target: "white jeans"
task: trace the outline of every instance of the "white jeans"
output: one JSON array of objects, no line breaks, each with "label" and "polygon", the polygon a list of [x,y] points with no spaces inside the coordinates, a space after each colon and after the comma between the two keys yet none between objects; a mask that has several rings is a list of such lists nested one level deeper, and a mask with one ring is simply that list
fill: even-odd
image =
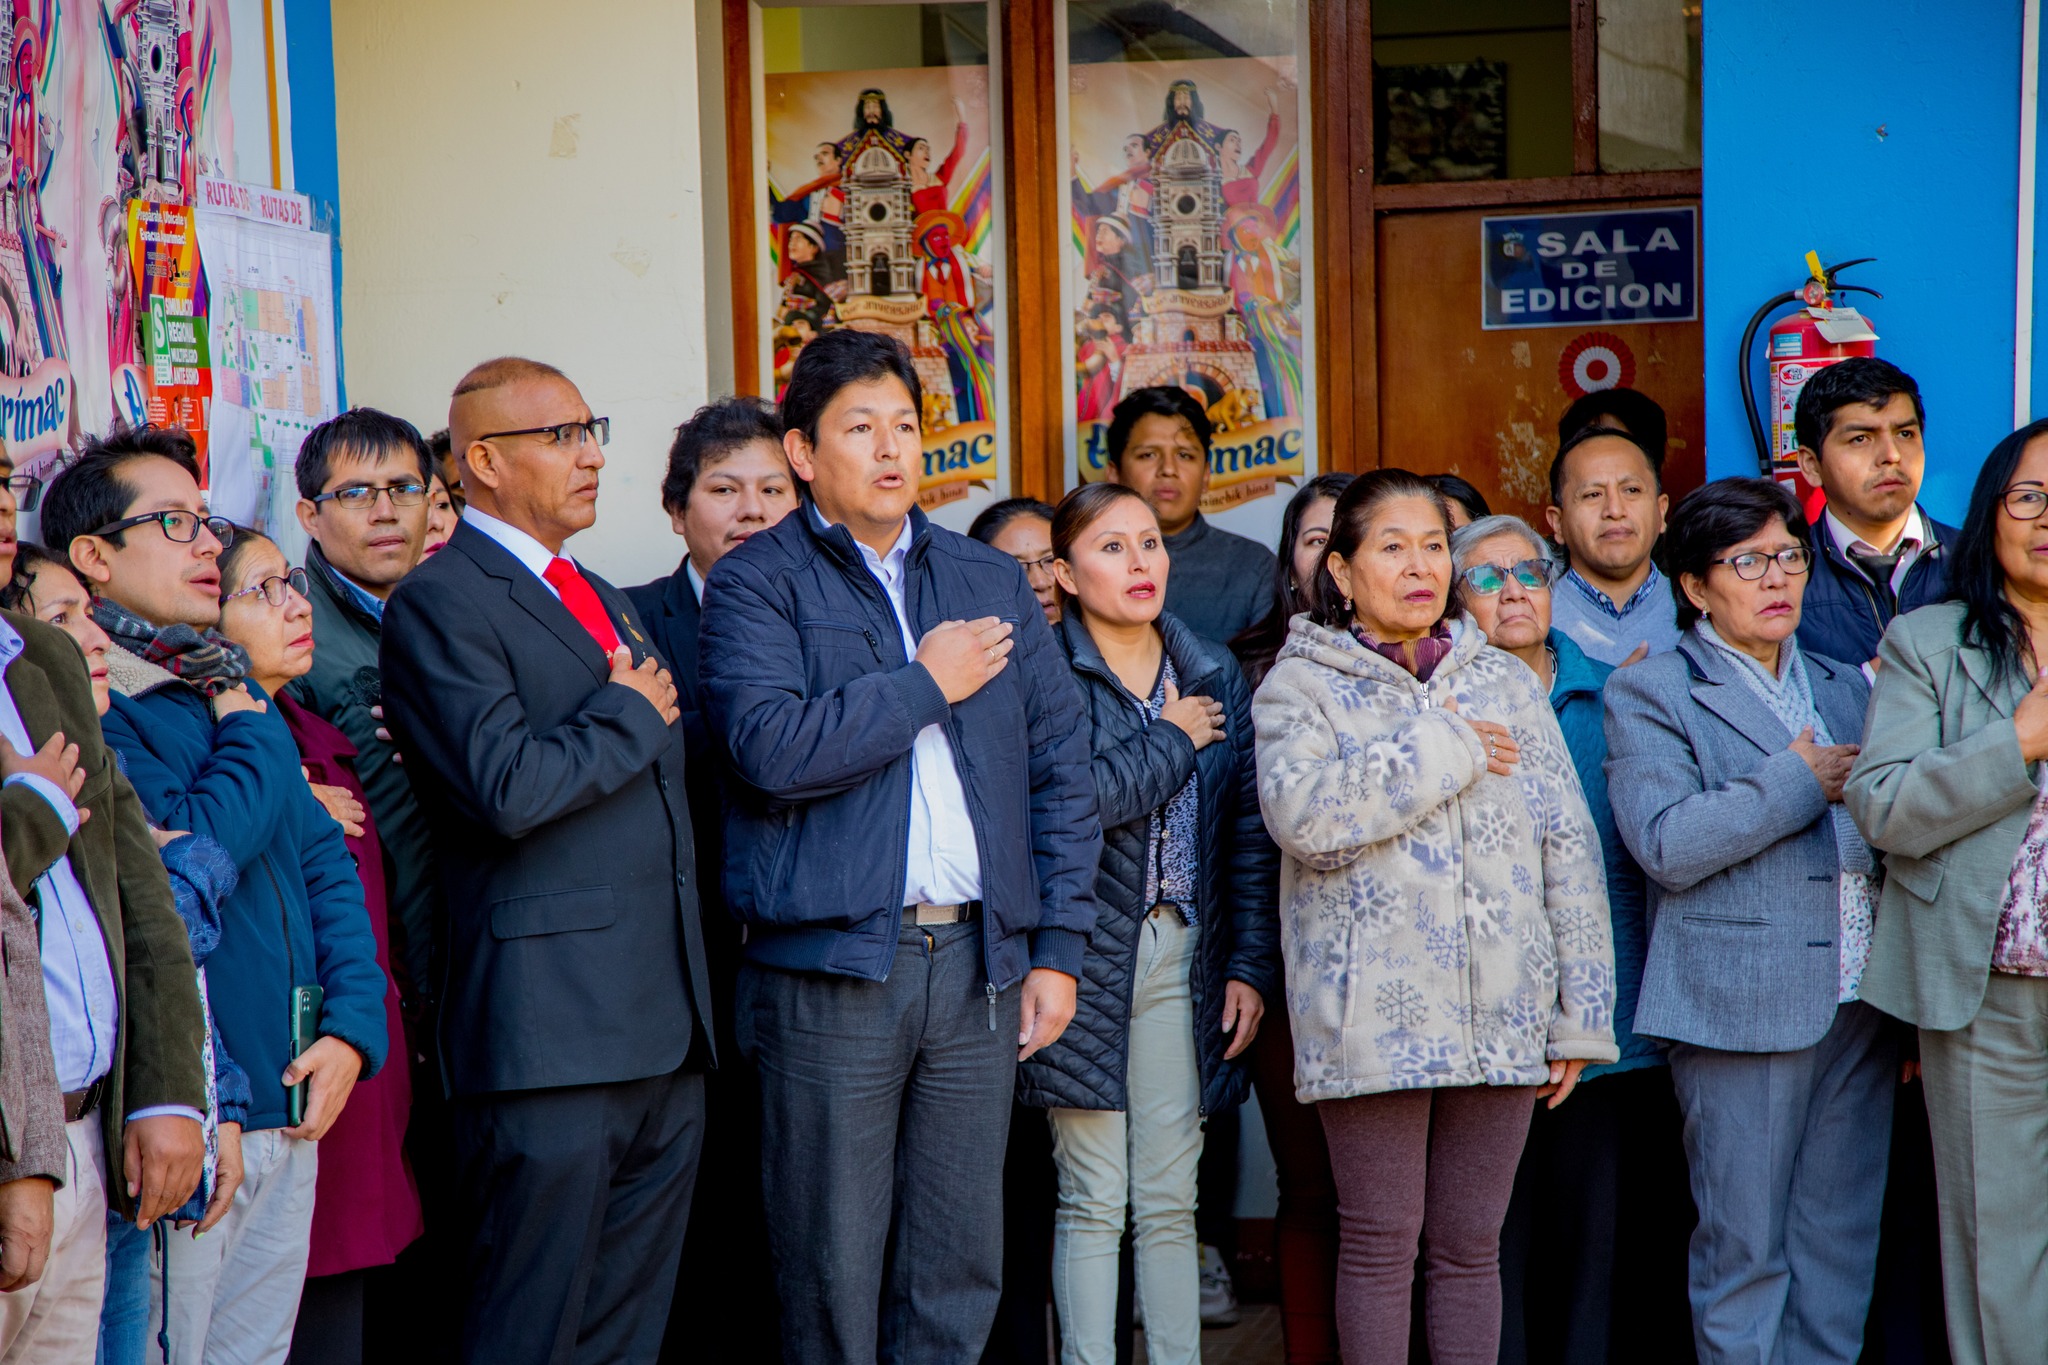
[{"label": "white jeans", "polygon": [[1059,1183],[1053,1250],[1053,1291],[1062,1330],[1062,1365],[1114,1365],[1119,1251],[1128,1209],[1135,1228],[1137,1305],[1145,1328],[1147,1359],[1154,1365],[1193,1365],[1200,1360],[1199,1256],[1195,1228],[1197,1170],[1203,1142],[1190,975],[1197,934],[1172,907],[1149,912],[1139,932],[1127,1054],[1127,1112],[1059,1108],[1049,1111]]},{"label": "white jeans", "polygon": [[169,1276],[171,1365],[281,1365],[289,1351],[308,1260],[317,1168],[317,1144],[284,1136],[283,1130],[262,1130],[241,1136],[244,1178],[224,1219],[197,1241],[189,1228],[170,1231],[165,1264],[152,1264],[151,1342],[164,1322],[164,1276]]},{"label": "white jeans", "polygon": [[52,1244],[43,1275],[34,1285],[0,1296],[0,1363],[92,1361],[96,1351],[105,1272],[106,1208],[101,1117],[93,1114],[66,1125],[69,1169],[64,1186],[55,1192]]}]

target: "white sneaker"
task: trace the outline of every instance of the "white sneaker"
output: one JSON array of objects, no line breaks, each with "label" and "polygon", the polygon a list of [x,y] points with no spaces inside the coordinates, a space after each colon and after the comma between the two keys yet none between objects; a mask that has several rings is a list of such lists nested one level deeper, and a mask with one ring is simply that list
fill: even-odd
[{"label": "white sneaker", "polygon": [[1202,1327],[1228,1327],[1237,1325],[1240,1320],[1240,1312],[1229,1270],[1218,1247],[1204,1244],[1200,1249],[1200,1319]]}]

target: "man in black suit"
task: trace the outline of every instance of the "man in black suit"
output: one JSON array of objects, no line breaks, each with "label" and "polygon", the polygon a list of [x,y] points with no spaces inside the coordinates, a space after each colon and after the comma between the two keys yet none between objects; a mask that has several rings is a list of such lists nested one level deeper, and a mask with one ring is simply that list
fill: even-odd
[{"label": "man in black suit", "polygon": [[703,1063],[714,1055],[675,689],[624,595],[561,555],[565,540],[592,524],[607,427],[557,369],[508,357],[479,365],[455,388],[449,422],[470,503],[448,546],[395,588],[386,610],[381,651],[387,717],[435,833],[435,857],[449,908],[441,1038],[452,1097],[461,1197],[473,1226],[463,1356],[495,1362],[649,1361],[656,1355],[669,1305],[703,1130]]},{"label": "man in black suit", "polygon": [[700,409],[677,429],[662,487],[662,501],[687,551],[673,575],[626,590],[660,656],[673,668],[688,757],[688,790],[698,865],[707,871],[700,892],[721,1068],[706,1078],[707,1132],[663,1358],[683,1361],[699,1356],[704,1322],[724,1320],[726,1349],[734,1358],[773,1359],[779,1352],[779,1318],[768,1249],[760,1179],[761,1129],[759,1083],[752,1068],[736,1061],[732,1005],[743,940],[739,925],[725,911],[715,880],[722,856],[724,744],[706,725],[697,668],[697,640],[705,578],[719,558],[798,507],[796,485],[783,449],[783,426],[774,405],[756,397],[727,397]]}]

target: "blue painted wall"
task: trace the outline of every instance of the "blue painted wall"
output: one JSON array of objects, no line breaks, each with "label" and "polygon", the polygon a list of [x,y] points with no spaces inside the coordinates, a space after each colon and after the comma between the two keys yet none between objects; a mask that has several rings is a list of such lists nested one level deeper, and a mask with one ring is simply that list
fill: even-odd
[{"label": "blue painted wall", "polygon": [[[331,233],[333,245],[334,331],[338,347],[342,331],[341,307],[343,268],[333,52],[330,0],[284,0],[286,59],[292,114],[291,136],[295,189],[311,198],[314,228]],[[336,357],[338,404],[348,407],[345,370],[339,353]]]},{"label": "blue painted wall", "polygon": [[[1922,501],[1941,519],[1960,519],[1976,469],[1994,442],[2012,429],[2022,7],[2019,0],[1834,0],[1706,3],[1703,44],[1704,273],[1708,472],[1712,476],[1756,473],[1755,455],[1736,385],[1735,359],[1743,326],[1766,297],[1799,284],[1808,248],[1830,261],[1871,255],[1880,259],[1845,276],[1883,291],[1883,301],[1850,296],[1875,319],[1879,354],[1915,375],[1927,402],[1929,466]],[[2048,337],[2036,333],[2034,411],[2048,413]]]}]

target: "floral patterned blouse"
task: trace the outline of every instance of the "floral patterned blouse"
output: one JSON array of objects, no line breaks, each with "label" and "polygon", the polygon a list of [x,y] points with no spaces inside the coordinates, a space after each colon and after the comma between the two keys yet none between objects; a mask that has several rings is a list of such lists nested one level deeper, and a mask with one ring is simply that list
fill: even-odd
[{"label": "floral patterned blouse", "polygon": [[[1151,814],[1147,850],[1146,907],[1168,902],[1178,907],[1186,924],[1195,925],[1199,911],[1195,887],[1198,874],[1198,780],[1191,774],[1186,783],[1163,807]],[[1148,728],[1158,721],[1166,701],[1168,683],[1178,688],[1178,678],[1170,658],[1165,658],[1150,699],[1140,705]]]},{"label": "floral patterned blouse", "polygon": [[2034,977],[2048,976],[2048,768],[2044,768],[2040,788],[2006,887],[1993,944],[1991,967],[1994,971]]}]

